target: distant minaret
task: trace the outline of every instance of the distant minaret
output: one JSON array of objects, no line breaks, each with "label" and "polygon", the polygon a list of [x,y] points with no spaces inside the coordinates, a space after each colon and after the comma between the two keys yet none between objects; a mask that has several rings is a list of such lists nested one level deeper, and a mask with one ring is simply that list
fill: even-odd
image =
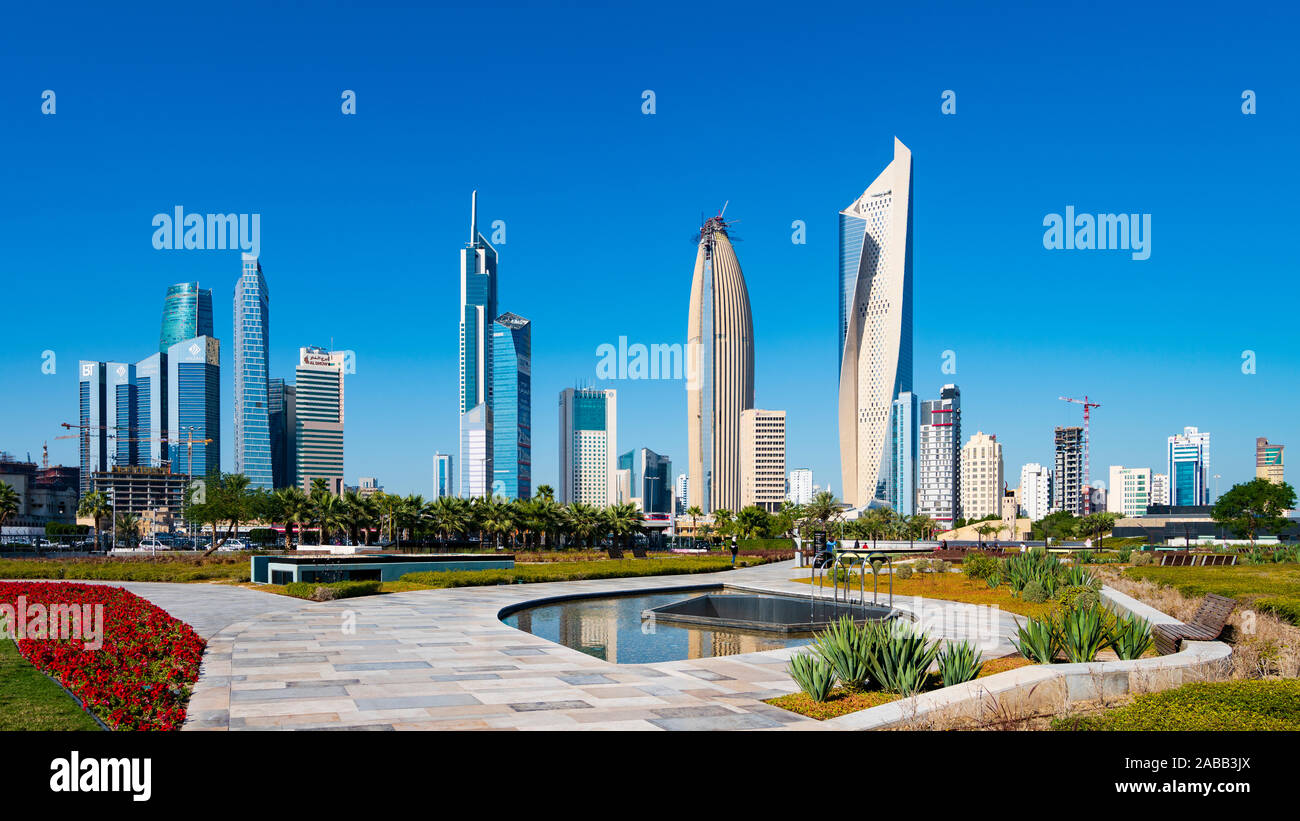
[{"label": "distant minaret", "polygon": [[470,240],[461,251],[460,279],[461,289],[459,324],[460,425],[459,496],[466,497],[491,495],[492,469],[492,324],[497,316],[497,253],[477,229],[477,190],[472,193]]}]

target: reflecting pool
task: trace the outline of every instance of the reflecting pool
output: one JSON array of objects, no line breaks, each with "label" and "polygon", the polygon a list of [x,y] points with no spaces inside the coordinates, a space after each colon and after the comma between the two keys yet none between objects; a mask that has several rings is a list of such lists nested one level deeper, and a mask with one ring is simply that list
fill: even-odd
[{"label": "reflecting pool", "polygon": [[727,595],[726,591],[713,589],[580,599],[541,605],[514,612],[502,620],[510,626],[609,662],[631,664],[714,657],[805,645],[812,641],[809,634],[775,634],[733,629],[709,629],[642,619],[643,611],[682,600],[707,595]]}]

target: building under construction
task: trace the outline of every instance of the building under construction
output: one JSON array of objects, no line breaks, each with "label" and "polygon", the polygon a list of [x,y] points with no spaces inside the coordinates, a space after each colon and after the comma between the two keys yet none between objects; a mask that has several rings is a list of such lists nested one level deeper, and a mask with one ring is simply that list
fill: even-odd
[{"label": "building under construction", "polygon": [[1083,427],[1056,427],[1055,432],[1055,473],[1052,494],[1051,510],[1055,512],[1065,510],[1076,516],[1084,516],[1086,506],[1083,491],[1083,464],[1084,443]]}]

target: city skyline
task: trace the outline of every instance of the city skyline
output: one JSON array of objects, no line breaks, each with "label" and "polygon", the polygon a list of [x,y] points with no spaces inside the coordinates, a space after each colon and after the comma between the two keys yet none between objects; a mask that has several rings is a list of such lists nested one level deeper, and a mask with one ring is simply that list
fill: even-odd
[{"label": "city skyline", "polygon": [[[61,440],[78,359],[140,358],[156,329],[158,296],[170,283],[196,281],[228,295],[239,251],[156,251],[149,218],[173,209],[262,214],[261,258],[275,277],[276,338],[289,342],[337,338],[357,354],[358,371],[348,375],[347,481],[373,474],[392,492],[429,494],[431,454],[458,452],[451,386],[456,384],[454,252],[463,239],[464,192],[492,191],[483,224],[505,223],[513,309],[536,323],[534,393],[545,397],[594,374],[596,347],[619,339],[680,344],[682,226],[728,198],[737,217],[755,324],[757,406],[787,409],[789,458],[841,491],[834,402],[836,330],[826,318],[837,272],[836,214],[846,195],[889,163],[888,140],[895,133],[916,152],[914,393],[924,401],[950,381],[961,385],[969,428],[999,433],[1007,465],[1053,463],[1052,429],[1080,424],[1080,413],[1055,397],[1095,394],[1105,403],[1091,423],[1093,479],[1111,464],[1165,470],[1165,438],[1191,425],[1212,432],[1221,490],[1253,476],[1255,437],[1286,444],[1300,438],[1300,423],[1269,411],[1297,396],[1297,364],[1282,324],[1252,321],[1254,293],[1222,287],[1225,259],[1283,304],[1298,293],[1286,244],[1277,237],[1298,170],[1288,151],[1297,116],[1262,87],[1260,115],[1243,116],[1239,95],[1278,70],[1264,29],[1226,47],[1241,80],[1233,88],[1200,64],[1207,41],[1165,54],[1172,82],[1161,94],[1128,103],[1120,64],[1102,66],[1085,87],[1063,93],[1051,67],[1089,55],[1090,23],[1049,44],[1024,42],[1024,24],[1009,18],[934,65],[890,42],[880,56],[907,76],[867,93],[841,70],[860,29],[817,19],[799,23],[826,48],[758,59],[738,47],[686,36],[682,53],[702,61],[689,72],[643,42],[630,45],[636,68],[583,76],[545,61],[566,43],[530,44],[521,21],[505,21],[499,36],[540,69],[526,79],[458,42],[432,57],[399,32],[392,63],[417,74],[405,82],[385,64],[315,80],[295,75],[303,47],[270,48],[294,28],[274,13],[248,42],[266,47],[275,95],[249,75],[223,79],[268,127],[253,155],[227,150],[243,138],[226,113],[183,92],[217,74],[160,77],[115,60],[83,32],[68,32],[84,53],[51,75],[14,51],[0,58],[4,87],[18,103],[46,86],[61,91],[57,116],[15,116],[0,141],[48,174],[41,185],[17,179],[2,214],[16,237],[5,278],[16,312],[0,332],[0,382],[26,400],[0,411],[1,449],[36,452],[48,440],[52,462],[77,464],[76,440]],[[1043,218],[1072,204],[1082,212],[1151,212],[1156,238],[1151,256],[1044,249]],[[625,440],[684,458],[683,385],[669,380],[615,380]],[[501,128],[469,134],[444,127],[463,85],[422,82],[444,72],[464,72],[503,96]],[[616,197],[618,242],[636,250],[575,265],[575,216]],[[795,68],[818,81],[799,88],[799,123],[771,122],[775,101],[762,88]],[[1253,207],[1211,215],[1197,201],[1187,168],[1203,179],[1234,179],[1234,192]],[[172,117],[150,141],[120,91],[147,82]],[[220,40],[249,33],[219,22],[207,43],[162,45],[158,60],[220,55]],[[1184,320],[1149,309],[1172,296],[1204,301],[1205,320],[1190,334]],[[102,146],[114,163],[67,163],[85,152],[85,120],[105,124]],[[696,87],[700,68],[742,75],[725,101]],[[558,456],[550,445],[534,449],[533,485],[556,482]],[[680,171],[721,138],[729,158],[703,174]],[[271,349],[269,372],[287,375],[295,365],[293,344]],[[1147,53],[1136,33],[1109,40],[1121,59]],[[334,103],[341,88],[357,88],[360,113],[348,120]],[[546,439],[556,423],[554,403],[541,402],[532,421]],[[233,348],[221,350],[222,396],[233,399]],[[725,134],[700,136],[695,126],[723,105]],[[991,184],[991,168],[1035,168],[1009,185]],[[774,42],[786,27],[754,21],[753,41]],[[646,37],[683,36],[676,25],[647,20]],[[1203,136],[1194,147],[1168,138],[1192,122]],[[229,299],[213,305],[215,328],[232,328]],[[590,48],[588,24],[577,18],[565,36]],[[1064,317],[1058,294],[1077,286],[1077,312]],[[551,110],[533,103],[540,83],[556,92]],[[941,114],[942,91],[957,91],[956,115]],[[305,30],[338,37],[343,29],[320,19]],[[221,438],[233,442],[233,415],[223,403]],[[624,52],[629,44],[601,43],[592,59]],[[656,114],[640,112],[645,88],[657,92]],[[126,33],[125,48],[157,47],[138,33]],[[1017,57],[990,55],[990,45],[1013,43]],[[978,52],[984,62],[969,72],[952,68]],[[54,374],[40,369],[45,349],[59,357]],[[319,181],[302,170],[328,166],[335,175]],[[806,243],[791,242],[796,219],[806,224]],[[393,444],[392,417],[412,434]],[[427,103],[410,99],[416,82],[428,87]],[[1164,20],[1134,11],[1134,27]]]}]

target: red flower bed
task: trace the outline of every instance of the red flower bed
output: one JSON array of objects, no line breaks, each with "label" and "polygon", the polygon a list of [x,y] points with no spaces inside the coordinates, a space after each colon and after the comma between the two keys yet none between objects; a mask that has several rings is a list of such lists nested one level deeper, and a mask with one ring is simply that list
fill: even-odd
[{"label": "red flower bed", "polygon": [[[60,681],[110,728],[136,730],[177,730],[185,720],[187,702],[192,685],[197,679],[205,643],[190,627],[144,599],[118,587],[64,583],[0,582],[0,605],[16,606],[21,595],[29,609],[34,605],[91,605],[103,605],[102,647],[87,650],[85,638],[18,638],[18,649],[36,667]],[[17,631],[17,624],[10,622],[9,633]]]}]

